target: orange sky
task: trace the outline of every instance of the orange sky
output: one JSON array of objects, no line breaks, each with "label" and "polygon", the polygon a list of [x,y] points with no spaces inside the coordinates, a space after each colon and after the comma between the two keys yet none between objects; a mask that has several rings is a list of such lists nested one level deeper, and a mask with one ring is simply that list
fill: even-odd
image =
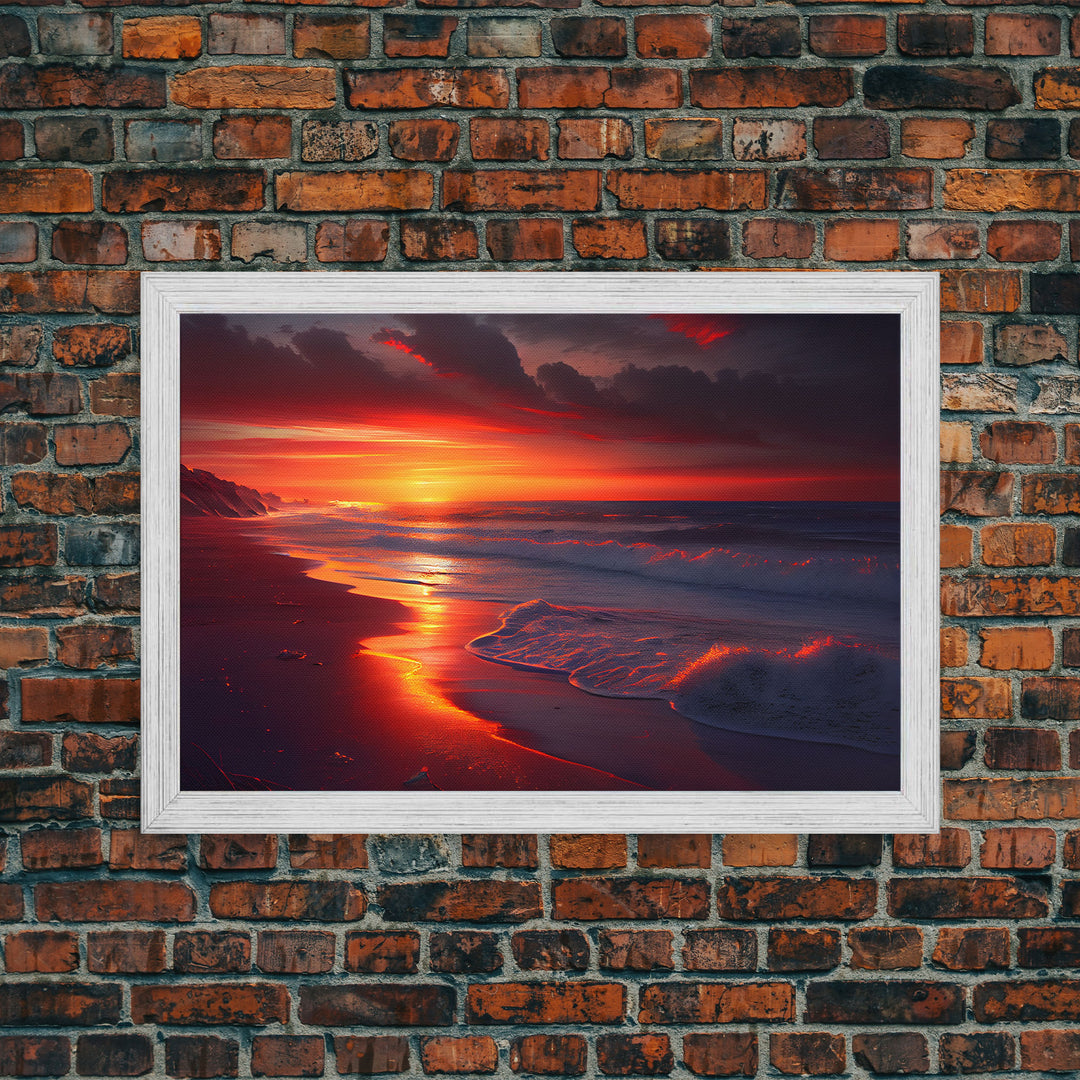
[{"label": "orange sky", "polygon": [[[385,315],[356,317],[185,316],[182,340],[182,459],[186,465],[289,499],[372,502],[547,499],[888,500],[898,497],[898,423],[890,351],[894,346],[892,325],[811,325],[800,342],[773,317],[694,316],[664,317],[565,316],[548,320],[507,317]],[[852,409],[859,403],[874,414],[869,422]],[[834,359],[829,342],[846,342]]]}]

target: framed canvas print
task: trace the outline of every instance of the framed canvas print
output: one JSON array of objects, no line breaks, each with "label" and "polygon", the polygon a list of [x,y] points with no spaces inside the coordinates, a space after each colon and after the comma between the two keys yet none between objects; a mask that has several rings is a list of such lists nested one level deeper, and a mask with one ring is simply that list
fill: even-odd
[{"label": "framed canvas print", "polygon": [[937,275],[929,273],[654,273],[143,274],[143,829],[147,831],[926,831],[938,828],[937,607]]}]

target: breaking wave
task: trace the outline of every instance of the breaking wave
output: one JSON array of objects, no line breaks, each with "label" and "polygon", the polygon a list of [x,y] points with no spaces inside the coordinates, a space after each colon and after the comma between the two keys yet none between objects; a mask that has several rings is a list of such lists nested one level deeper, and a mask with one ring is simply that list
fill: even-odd
[{"label": "breaking wave", "polygon": [[900,660],[857,641],[826,637],[779,649],[731,647],[715,640],[715,623],[677,620],[663,614],[561,606],[534,599],[504,612],[501,627],[468,643],[467,649],[483,659],[519,667],[563,673],[580,689],[603,696],[666,699],[678,712],[699,723],[728,730],[807,741],[850,745],[882,754],[899,751]]}]

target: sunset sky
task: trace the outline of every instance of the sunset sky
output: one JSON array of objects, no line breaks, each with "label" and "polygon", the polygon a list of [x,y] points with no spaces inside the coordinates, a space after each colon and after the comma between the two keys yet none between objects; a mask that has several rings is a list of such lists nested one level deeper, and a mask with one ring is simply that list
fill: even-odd
[{"label": "sunset sky", "polygon": [[182,454],[183,464],[290,499],[376,502],[529,499],[896,500],[899,496],[899,317],[883,315],[723,315],[503,314],[261,315],[184,315],[181,320]]}]

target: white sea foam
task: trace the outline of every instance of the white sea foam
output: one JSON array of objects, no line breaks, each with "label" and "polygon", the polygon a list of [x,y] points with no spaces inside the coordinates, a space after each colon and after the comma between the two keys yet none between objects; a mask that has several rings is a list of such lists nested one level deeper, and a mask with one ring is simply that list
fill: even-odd
[{"label": "white sea foam", "polygon": [[774,650],[731,646],[715,641],[716,626],[706,621],[676,623],[661,614],[559,606],[537,599],[506,611],[499,629],[470,642],[469,651],[486,659],[516,666],[566,673],[573,684],[591,693],[613,697],[643,697],[667,700],[683,715],[713,727],[800,740],[850,745],[883,753],[896,753],[899,747],[899,660],[857,642],[826,638]]}]

